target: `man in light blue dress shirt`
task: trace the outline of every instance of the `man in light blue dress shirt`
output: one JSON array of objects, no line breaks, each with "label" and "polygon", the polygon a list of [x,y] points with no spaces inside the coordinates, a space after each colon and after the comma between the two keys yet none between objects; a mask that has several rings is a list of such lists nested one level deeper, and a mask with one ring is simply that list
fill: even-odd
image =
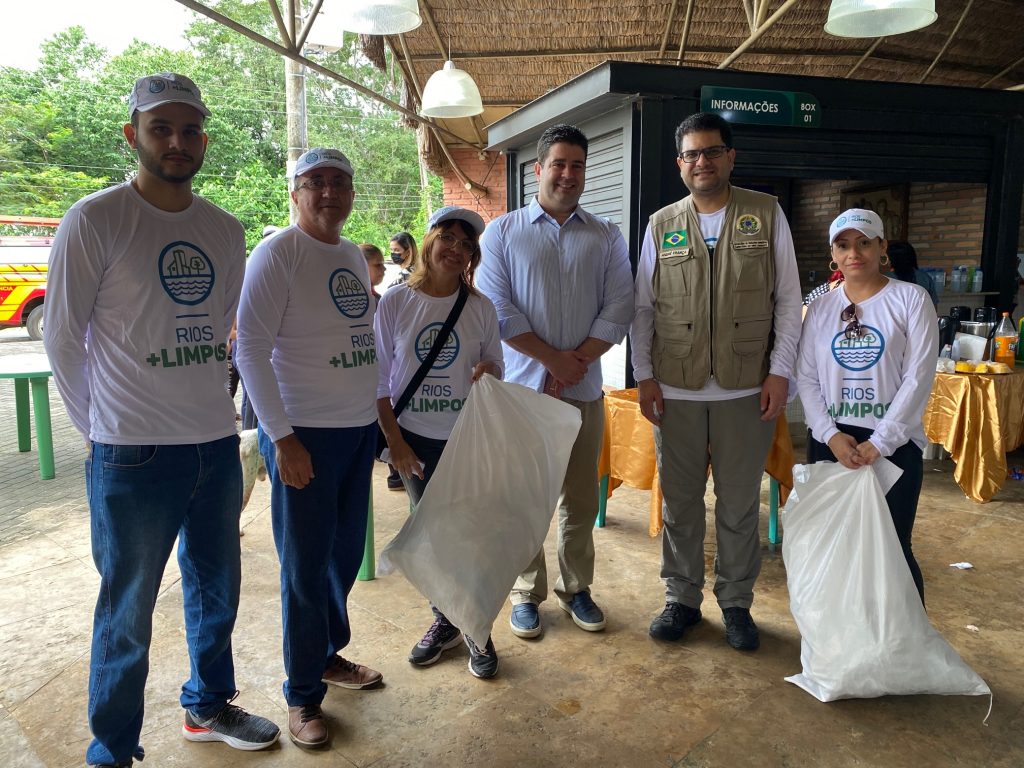
[{"label": "man in light blue dress shirt", "polygon": [[[545,130],[538,143],[538,159],[534,167],[539,189],[531,204],[491,221],[481,239],[482,261],[477,273],[477,286],[492,300],[497,310],[506,363],[505,379],[558,397],[580,409],[583,425],[572,450],[559,504],[558,550],[560,574],[554,589],[560,606],[582,630],[599,631],[605,627],[605,617],[590,595],[594,566],[593,530],[598,504],[596,476],[604,423],[600,356],[624,338],[633,314],[632,278],[628,249],[619,229],[606,219],[589,214],[578,205],[585,183],[588,142],[586,136],[574,126],[556,125]],[[535,638],[542,632],[538,607],[548,593],[545,557],[542,549],[516,582],[512,592],[511,630],[519,637]]]}]

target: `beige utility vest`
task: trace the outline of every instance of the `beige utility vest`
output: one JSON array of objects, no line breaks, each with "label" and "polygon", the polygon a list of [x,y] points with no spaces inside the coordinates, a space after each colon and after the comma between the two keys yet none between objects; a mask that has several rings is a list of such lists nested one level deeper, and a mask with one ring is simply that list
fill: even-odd
[{"label": "beige utility vest", "polygon": [[775,268],[772,241],[777,202],[773,196],[732,186],[720,234],[712,257],[700,233],[698,214],[690,196],[653,214],[649,223],[658,250],[653,276],[655,307],[652,361],[656,380],[674,387],[695,390],[704,387],[712,374],[721,386],[728,389],[760,387],[769,370],[769,357],[774,341],[773,323]]}]

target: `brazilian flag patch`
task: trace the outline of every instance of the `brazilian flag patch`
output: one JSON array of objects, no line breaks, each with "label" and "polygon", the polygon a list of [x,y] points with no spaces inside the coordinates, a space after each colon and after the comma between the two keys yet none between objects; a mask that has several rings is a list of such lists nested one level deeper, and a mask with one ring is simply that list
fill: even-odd
[{"label": "brazilian flag patch", "polygon": [[675,248],[688,245],[687,230],[668,232],[664,235],[661,248],[666,249]]}]

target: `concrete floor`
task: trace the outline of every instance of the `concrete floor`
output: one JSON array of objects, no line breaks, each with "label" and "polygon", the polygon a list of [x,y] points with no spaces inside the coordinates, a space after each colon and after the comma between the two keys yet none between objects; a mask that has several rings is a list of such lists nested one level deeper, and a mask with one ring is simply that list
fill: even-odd
[{"label": "concrete floor", "polygon": [[[762,649],[745,655],[728,648],[710,589],[703,621],[682,644],[660,644],[647,637],[647,625],[663,604],[658,541],[647,537],[648,492],[619,489],[609,504],[609,525],[596,533],[597,567],[593,594],[609,618],[605,633],[584,633],[551,601],[541,607],[545,631],[538,641],[512,637],[505,606],[493,635],[502,662],[498,678],[485,682],[469,676],[462,647],[428,669],[411,668],[405,656],[431,620],[424,600],[399,575],[357,583],[351,599],[354,639],[345,655],[383,671],[386,686],[365,692],[331,689],[324,704],[333,734],[329,750],[306,753],[287,740],[263,753],[240,753],[220,744],[193,744],[183,741],[177,693],[187,671],[179,575],[172,559],[157,608],[143,739],[147,766],[429,766],[694,766],[957,766],[1010,768],[1024,765],[1024,668],[1020,662],[1024,617],[1024,484],[1011,481],[992,503],[976,506],[953,485],[950,462],[926,462],[925,490],[915,531],[915,550],[924,572],[931,621],[993,689],[996,703],[987,727],[982,725],[988,698],[921,696],[820,703],[782,678],[799,670],[799,637],[789,611],[782,557],[766,552],[752,613],[761,627]],[[56,443],[56,480],[39,482],[35,453],[18,454],[13,430],[13,386],[0,386],[0,415],[8,426],[0,437],[0,460],[6,471],[0,485],[0,767],[81,766],[87,741],[86,700],[91,615],[98,581],[89,550],[89,521],[82,474],[83,447],[51,386]],[[243,591],[234,644],[240,705],[286,724],[282,677],[278,567],[270,530],[268,484],[259,483],[242,518]],[[397,531],[408,511],[405,493],[388,492],[379,466],[374,481],[378,552]],[[0,355],[39,350],[21,331],[0,331]],[[948,567],[959,560],[975,564],[969,572]],[[710,573],[714,535],[705,548]],[[1010,464],[1024,464],[1020,451]]]}]

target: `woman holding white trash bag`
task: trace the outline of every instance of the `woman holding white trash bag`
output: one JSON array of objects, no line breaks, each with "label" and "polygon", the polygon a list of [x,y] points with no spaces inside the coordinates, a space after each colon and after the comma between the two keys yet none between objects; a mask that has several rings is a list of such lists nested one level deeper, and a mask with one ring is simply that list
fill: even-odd
[{"label": "woman holding white trash bag", "polygon": [[[473,277],[481,257],[478,241],[485,224],[477,213],[451,205],[435,212],[428,222],[420,263],[404,285],[394,287],[381,298],[374,321],[379,370],[378,403],[379,422],[387,440],[391,463],[399,472],[414,505],[418,503],[436,467],[473,382],[486,373],[501,378],[503,367],[497,316],[493,304],[473,287]],[[433,605],[434,621],[422,639],[410,650],[409,661],[416,666],[428,666],[439,660],[443,652],[459,645],[463,634]],[[467,635],[464,640],[470,652],[469,670],[478,678],[491,678],[497,673],[498,658],[490,637],[481,648]],[[427,366],[433,350],[437,355],[409,399],[403,396],[419,371]],[[395,404],[406,398],[409,402],[396,419]]]},{"label": "woman holding white trash bag", "polygon": [[867,466],[884,456],[904,472],[885,497],[901,547],[922,602],[924,598],[923,577],[912,552],[911,539],[923,474],[922,451],[926,443],[921,418],[933,384],[938,331],[935,310],[927,292],[918,285],[889,279],[879,269],[888,263],[883,225],[879,216],[871,210],[848,209],[830,225],[830,244],[834,267],[843,273],[844,283],[809,306],[801,337],[797,381],[809,429],[808,462],[834,460],[851,469]]}]

